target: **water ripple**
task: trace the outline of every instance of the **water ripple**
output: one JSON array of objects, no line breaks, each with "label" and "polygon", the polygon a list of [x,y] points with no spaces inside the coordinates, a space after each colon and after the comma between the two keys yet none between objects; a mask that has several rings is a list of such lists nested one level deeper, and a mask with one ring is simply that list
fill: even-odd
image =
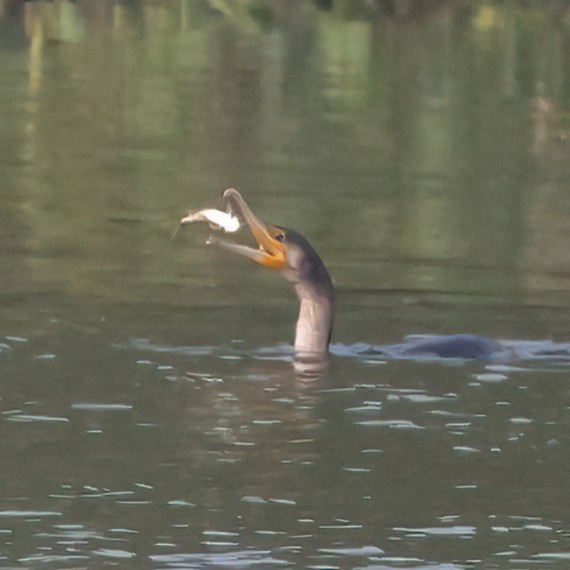
[{"label": "water ripple", "polygon": [[184,553],[165,555],[151,555],[149,558],[155,562],[161,563],[173,568],[189,568],[188,564],[193,564],[195,568],[213,567],[232,568],[246,568],[254,565],[266,568],[277,566],[289,566],[290,562],[285,560],[279,559],[272,556],[270,551],[255,550],[239,550],[237,551],[229,551],[221,553]]}]

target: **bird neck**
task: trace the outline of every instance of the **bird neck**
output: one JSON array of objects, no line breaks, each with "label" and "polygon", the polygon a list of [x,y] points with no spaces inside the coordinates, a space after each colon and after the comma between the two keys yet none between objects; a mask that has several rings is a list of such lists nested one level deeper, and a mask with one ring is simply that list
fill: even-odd
[{"label": "bird neck", "polygon": [[293,284],[300,303],[300,310],[296,328],[295,343],[295,352],[300,353],[312,353],[327,354],[331,335],[334,309],[334,287],[329,273],[319,255],[305,238],[292,230],[285,230],[287,235],[287,267],[282,271],[282,275]]},{"label": "bird neck", "polygon": [[334,309],[333,288],[329,277],[329,282],[319,288],[315,288],[301,282],[296,284],[295,288],[300,302],[300,309],[296,327],[295,342],[295,351],[302,353],[327,353],[331,335]]}]

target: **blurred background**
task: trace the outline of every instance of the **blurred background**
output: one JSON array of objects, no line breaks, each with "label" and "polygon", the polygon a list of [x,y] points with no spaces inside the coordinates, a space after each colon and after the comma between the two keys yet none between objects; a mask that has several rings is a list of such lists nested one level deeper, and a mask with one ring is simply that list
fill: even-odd
[{"label": "blurred background", "polygon": [[[447,301],[567,306],[570,270],[568,176],[569,88],[569,15],[565,1],[286,1],[90,1],[0,2],[0,102],[4,124],[0,137],[2,185],[2,294],[19,296],[44,292],[81,302],[94,297],[123,302],[170,302],[194,305],[223,302],[232,287],[243,303],[260,301],[260,291],[276,289],[287,304],[287,288],[273,277],[201,246],[205,230],[168,242],[173,227],[188,209],[217,205],[222,189],[237,186],[264,219],[292,227],[305,234],[325,259],[340,289],[410,295],[442,293]],[[351,295],[346,302],[369,303]]]}]

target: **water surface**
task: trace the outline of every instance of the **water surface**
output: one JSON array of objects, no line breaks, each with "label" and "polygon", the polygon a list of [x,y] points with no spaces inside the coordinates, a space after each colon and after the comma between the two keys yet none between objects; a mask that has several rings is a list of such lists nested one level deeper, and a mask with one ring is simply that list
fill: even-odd
[{"label": "water surface", "polygon": [[[0,387],[0,568],[439,568],[567,568],[570,557],[568,494],[570,395],[568,366],[563,362],[408,362],[342,355],[351,343],[386,344],[410,334],[474,333],[501,339],[570,341],[569,80],[568,76],[569,16],[562,3],[331,2],[14,2],[0,0],[0,176]],[[195,226],[169,239],[186,210],[217,205],[223,188],[235,185],[264,219],[301,231],[324,257],[339,289],[334,339],[339,349],[320,380],[299,377],[289,355],[296,310],[294,294],[279,276],[204,245],[209,229]]]}]

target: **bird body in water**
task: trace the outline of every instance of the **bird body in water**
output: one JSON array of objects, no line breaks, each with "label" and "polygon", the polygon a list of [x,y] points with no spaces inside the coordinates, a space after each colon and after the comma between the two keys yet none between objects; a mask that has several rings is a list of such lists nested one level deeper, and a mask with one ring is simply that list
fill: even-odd
[{"label": "bird body in water", "polygon": [[[325,355],[329,350],[334,314],[334,287],[329,273],[319,255],[307,240],[294,230],[264,223],[253,212],[237,190],[230,188],[223,193],[223,200],[229,216],[226,231],[235,231],[235,218],[239,219],[240,224],[248,227],[257,242],[257,248],[211,237],[209,242],[229,251],[246,257],[265,267],[278,271],[294,286],[300,306],[295,335],[294,347],[297,354]],[[355,351],[379,354],[391,358],[429,358],[490,360],[496,358],[510,358],[514,351],[513,347],[499,341],[472,334],[457,334],[446,336],[422,336],[412,337],[399,344],[361,347]],[[559,345],[545,341],[541,355],[559,351]],[[199,212],[182,219],[182,225],[201,218]],[[563,345],[562,353],[570,354],[570,346]]]}]

